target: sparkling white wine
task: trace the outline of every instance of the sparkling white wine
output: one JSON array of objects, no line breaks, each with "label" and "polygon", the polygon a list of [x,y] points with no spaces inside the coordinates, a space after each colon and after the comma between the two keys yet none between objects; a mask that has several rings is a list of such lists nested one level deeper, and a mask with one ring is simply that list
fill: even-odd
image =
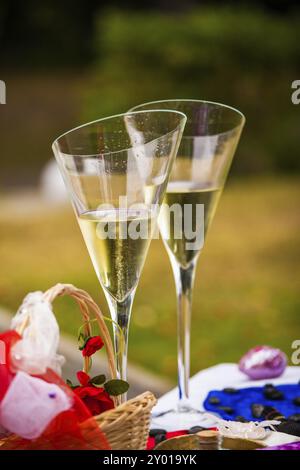
[{"label": "sparkling white wine", "polygon": [[[211,187],[202,187],[190,181],[172,181],[168,186],[159,218],[159,226],[162,237],[167,247],[175,257],[178,263],[183,267],[188,267],[191,262],[199,253],[199,248],[194,249],[188,248],[191,240],[187,238],[186,234],[185,227],[189,226],[192,231],[196,232],[201,228],[205,237],[214,214],[219,198],[221,192],[219,188]],[[181,239],[176,235],[174,214],[166,208],[170,207],[174,204],[178,204],[181,210],[182,216],[179,221],[181,235]],[[204,216],[201,221],[196,219],[196,204],[204,204]],[[191,208],[190,212],[185,211],[185,205],[189,204]]]},{"label": "sparkling white wine", "polygon": [[121,210],[95,211],[84,212],[79,218],[79,224],[95,269],[97,275],[103,287],[119,302],[124,301],[136,286],[138,282],[145,259],[150,242],[153,228],[153,220],[150,210],[133,210],[119,209]]}]

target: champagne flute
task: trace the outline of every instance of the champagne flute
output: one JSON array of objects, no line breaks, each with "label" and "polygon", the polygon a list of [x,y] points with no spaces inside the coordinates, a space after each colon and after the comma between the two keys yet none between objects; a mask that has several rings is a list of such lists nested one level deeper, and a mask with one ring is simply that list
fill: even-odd
[{"label": "champagne flute", "polygon": [[[182,112],[163,110],[149,110],[118,115],[98,120],[70,130],[56,139],[53,144],[53,150],[69,193],[76,216],[97,276],[104,291],[114,323],[114,338],[117,378],[126,379],[128,332],[132,303],[155,226],[157,217],[167,184],[172,164],[176,156],[186,119]],[[126,400],[126,396],[122,395],[122,401]]]},{"label": "champagne flute", "polygon": [[[229,106],[213,102],[182,99],[184,100],[167,100],[147,103],[134,107],[131,111],[151,109],[157,108],[178,110],[186,114],[187,121],[182,139],[172,171],[159,218],[160,232],[171,263],[176,285],[178,321],[178,379],[179,399],[176,409],[158,413],[159,417],[172,412],[174,425],[178,430],[178,425],[186,427],[199,421],[198,411],[191,405],[189,397],[191,308],[193,285],[197,261],[203,246],[205,236],[210,226],[241,134],[245,119],[242,113]],[[160,424],[171,423],[172,417],[168,415],[166,420],[162,419]]]}]

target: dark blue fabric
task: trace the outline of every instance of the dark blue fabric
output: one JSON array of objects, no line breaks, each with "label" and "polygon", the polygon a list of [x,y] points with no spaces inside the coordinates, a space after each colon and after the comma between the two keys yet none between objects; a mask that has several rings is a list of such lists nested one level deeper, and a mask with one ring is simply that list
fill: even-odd
[{"label": "dark blue fabric", "polygon": [[[288,417],[293,414],[300,413],[300,406],[293,404],[293,399],[300,396],[300,385],[297,384],[276,385],[276,389],[280,390],[284,395],[284,400],[274,400],[266,399],[263,394],[263,387],[253,387],[241,389],[236,389],[236,393],[231,394],[218,390],[210,391],[204,402],[204,408],[208,411],[218,413],[223,419],[230,420],[234,420],[236,416],[242,416],[248,420],[259,420],[253,417],[251,410],[251,404],[259,404],[271,406],[277,409],[283,416]],[[219,406],[227,406],[233,408],[233,414],[229,414],[219,409]],[[215,405],[208,402],[210,397],[216,397],[220,399],[220,404]]]}]

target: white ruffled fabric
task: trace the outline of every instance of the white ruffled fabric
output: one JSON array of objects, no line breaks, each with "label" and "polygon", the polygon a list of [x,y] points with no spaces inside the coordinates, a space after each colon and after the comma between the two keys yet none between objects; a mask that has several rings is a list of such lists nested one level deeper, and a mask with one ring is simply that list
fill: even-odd
[{"label": "white ruffled fabric", "polygon": [[26,439],[34,439],[40,436],[49,424],[58,414],[69,409],[72,405],[70,398],[55,384],[49,383],[20,371],[16,375],[11,383],[9,388],[2,401],[0,407],[0,428],[4,429],[10,432],[18,435]]},{"label": "white ruffled fabric", "polygon": [[11,328],[16,330],[25,323],[27,325],[22,333],[22,339],[15,344],[11,351],[11,359],[12,365],[15,370],[21,370],[33,375],[42,374],[49,368],[53,370],[59,375],[61,375],[61,368],[65,360],[63,356],[57,355],[57,350],[59,342],[59,328],[50,304],[44,300],[42,292],[37,291],[27,295],[17,313],[11,323]]}]

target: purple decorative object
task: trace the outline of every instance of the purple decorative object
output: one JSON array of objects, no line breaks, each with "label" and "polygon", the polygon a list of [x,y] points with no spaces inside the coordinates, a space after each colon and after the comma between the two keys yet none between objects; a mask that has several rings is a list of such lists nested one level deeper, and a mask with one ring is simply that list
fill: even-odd
[{"label": "purple decorative object", "polygon": [[268,447],[257,449],[258,450],[296,450],[300,451],[300,442],[292,442],[294,443],[290,443],[276,446]]},{"label": "purple decorative object", "polygon": [[273,348],[269,346],[256,346],[248,351],[241,359],[239,363],[239,370],[246,374],[251,380],[267,379],[279,377],[284,371],[287,364],[287,359],[285,354],[281,350]]}]

